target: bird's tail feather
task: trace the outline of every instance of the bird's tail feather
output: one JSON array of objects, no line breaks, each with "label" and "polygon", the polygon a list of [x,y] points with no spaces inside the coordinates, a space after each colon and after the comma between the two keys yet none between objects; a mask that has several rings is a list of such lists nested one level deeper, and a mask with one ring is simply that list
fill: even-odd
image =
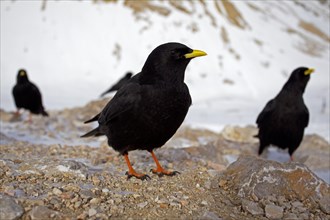
[{"label": "bird's tail feather", "polygon": [[97,121],[100,115],[101,114],[98,114],[91,119],[84,122],[85,124],[95,121]]},{"label": "bird's tail feather", "polygon": [[49,114],[44,110],[42,110],[41,113],[43,116],[49,116]]},{"label": "bird's tail feather", "polygon": [[95,136],[99,136],[103,135],[103,132],[102,134],[99,128],[99,127],[96,128],[81,136],[79,136],[83,138],[86,137]]}]

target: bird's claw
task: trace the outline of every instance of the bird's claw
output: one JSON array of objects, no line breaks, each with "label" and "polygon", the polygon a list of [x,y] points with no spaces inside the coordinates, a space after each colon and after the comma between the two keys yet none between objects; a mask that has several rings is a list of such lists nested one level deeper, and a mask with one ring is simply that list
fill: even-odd
[{"label": "bird's claw", "polygon": [[152,178],[148,175],[144,174],[138,174],[136,173],[132,174],[127,171],[125,174],[126,176],[127,174],[127,180],[128,180],[132,177],[136,177],[137,179],[144,180],[149,180]]},{"label": "bird's claw", "polygon": [[163,170],[159,171],[154,169],[151,169],[150,171],[155,174],[159,176],[159,177],[163,177],[164,175],[169,176],[173,176],[177,174],[182,174],[178,171],[171,171]]}]

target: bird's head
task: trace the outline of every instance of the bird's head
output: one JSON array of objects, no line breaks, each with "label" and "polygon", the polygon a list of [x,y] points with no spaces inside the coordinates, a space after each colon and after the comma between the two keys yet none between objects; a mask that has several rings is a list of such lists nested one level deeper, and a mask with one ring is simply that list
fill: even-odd
[{"label": "bird's head", "polygon": [[298,68],[297,68],[292,72],[290,77],[287,83],[291,87],[295,87],[303,92],[304,92],[306,86],[310,78],[310,74],[314,72],[315,70],[312,68],[300,67]]},{"label": "bird's head", "polygon": [[17,83],[24,83],[29,81],[28,78],[27,73],[24,69],[20,69],[18,72],[17,77]]},{"label": "bird's head", "polygon": [[185,70],[191,59],[196,57],[208,55],[206,53],[200,50],[194,50],[190,48],[185,45],[179,43],[175,43],[171,42],[172,43],[166,43],[159,46],[152,51],[148,57],[146,61],[142,70],[143,73],[147,73],[149,75],[159,75],[159,78],[166,79],[171,79],[175,81],[180,80],[178,81],[183,81],[184,75]]}]

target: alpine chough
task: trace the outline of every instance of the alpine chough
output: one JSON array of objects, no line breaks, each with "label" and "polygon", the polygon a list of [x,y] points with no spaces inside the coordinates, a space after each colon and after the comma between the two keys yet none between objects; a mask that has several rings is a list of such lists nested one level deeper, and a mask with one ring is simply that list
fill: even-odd
[{"label": "alpine chough", "polygon": [[127,72],[125,76],[123,77],[117,82],[106,91],[101,94],[100,97],[102,97],[108,93],[113,92],[111,91],[116,91],[129,81],[133,74],[131,72]]},{"label": "alpine chough", "polygon": [[48,116],[48,114],[45,110],[42,104],[42,97],[40,92],[36,85],[29,81],[27,73],[24,69],[20,69],[18,72],[16,85],[14,86],[12,91],[15,103],[17,110],[16,114],[19,115],[19,110],[22,108],[30,111],[29,121],[31,121],[31,113],[36,114],[41,114],[44,116]]},{"label": "alpine chough", "polygon": [[292,156],[294,152],[299,146],[302,140],[304,133],[304,129],[308,126],[309,120],[309,112],[303,100],[303,94],[310,78],[310,74],[315,70],[304,67],[299,67],[293,71],[290,77],[276,97],[268,102],[256,120],[259,130],[258,136],[260,143],[258,154],[260,155],[267,146],[274,145],[282,149],[288,149],[291,160],[293,160]]},{"label": "alpine chough", "polygon": [[183,121],[191,104],[191,97],[187,86],[184,82],[185,70],[191,59],[197,57],[206,55],[204,51],[190,49],[189,47],[179,43],[167,43],[161,45],[154,49],[148,57],[143,67],[141,72],[132,77],[130,81],[121,87],[101,112],[91,119],[84,123],[98,121],[99,125],[98,127],[82,136],[83,137],[106,135],[110,146],[124,156],[126,162],[128,167],[128,178],[133,176],[140,179],[150,178],[148,175],[137,173],[133,168],[129,160],[128,152],[135,150],[146,150],[150,152],[156,164],[157,168],[151,171],[159,176],[166,175],[172,176],[178,173],[166,170],[161,166],[154,153],[153,150],[162,146],[173,136]]}]

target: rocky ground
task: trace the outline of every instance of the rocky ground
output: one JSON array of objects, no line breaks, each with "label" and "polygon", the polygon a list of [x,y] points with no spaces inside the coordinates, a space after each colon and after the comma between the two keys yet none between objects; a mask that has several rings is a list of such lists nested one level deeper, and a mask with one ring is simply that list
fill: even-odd
[{"label": "rocky ground", "polygon": [[280,154],[286,156],[281,163],[268,159],[274,150],[270,150],[260,157],[256,157],[258,144],[252,136],[256,133],[255,127],[227,127],[220,133],[183,126],[165,146],[155,152],[164,168],[180,171],[181,174],[171,177],[159,177],[149,172],[155,165],[149,153],[144,151],[134,151],[129,154],[135,170],[149,174],[151,180],[143,181],[132,178],[128,180],[125,174],[127,168],[123,158],[107,146],[105,138],[82,139],[78,137],[95,125],[84,125],[82,122],[99,111],[107,100],[92,102],[81,108],[50,111],[50,118],[34,116],[32,124],[26,121],[27,116],[17,119],[10,113],[1,110],[0,153],[0,219],[107,219],[111,217],[115,219],[293,219],[330,219],[330,189],[329,185],[330,155],[330,144],[317,135],[306,135],[302,144],[295,154],[295,162],[288,162],[287,152]]}]

